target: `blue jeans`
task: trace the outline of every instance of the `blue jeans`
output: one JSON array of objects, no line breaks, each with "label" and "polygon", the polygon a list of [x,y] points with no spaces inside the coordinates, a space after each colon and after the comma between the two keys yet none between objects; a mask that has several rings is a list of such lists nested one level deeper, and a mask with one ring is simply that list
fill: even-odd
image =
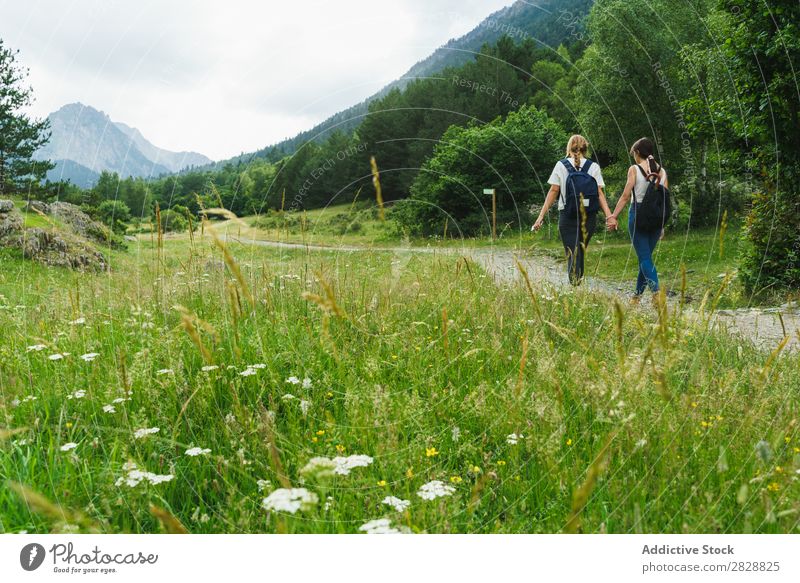
[{"label": "blue jeans", "polygon": [[659,283],[657,271],[652,258],[654,252],[661,235],[661,231],[649,232],[638,232],[635,228],[635,210],[632,205],[629,214],[628,230],[639,261],[639,269],[636,286],[636,295],[642,295],[648,286],[653,293],[659,291]]}]

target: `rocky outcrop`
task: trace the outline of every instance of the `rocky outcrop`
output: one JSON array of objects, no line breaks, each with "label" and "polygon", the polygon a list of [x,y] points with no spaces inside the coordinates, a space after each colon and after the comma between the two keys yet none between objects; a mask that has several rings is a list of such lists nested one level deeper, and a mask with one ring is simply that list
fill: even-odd
[{"label": "rocky outcrop", "polygon": [[[94,247],[86,237],[77,231],[55,228],[25,228],[23,215],[15,206],[12,200],[0,200],[0,246],[14,248],[20,250],[25,258],[34,260],[46,265],[83,270],[106,271],[109,267],[106,257]],[[38,202],[40,213],[48,206]]]},{"label": "rocky outcrop", "polygon": [[76,205],[59,201],[48,204],[40,201],[30,201],[27,206],[29,212],[35,212],[54,217],[71,228],[76,234],[96,243],[118,249],[126,249],[126,245],[121,237],[115,234],[105,225],[93,219]]}]

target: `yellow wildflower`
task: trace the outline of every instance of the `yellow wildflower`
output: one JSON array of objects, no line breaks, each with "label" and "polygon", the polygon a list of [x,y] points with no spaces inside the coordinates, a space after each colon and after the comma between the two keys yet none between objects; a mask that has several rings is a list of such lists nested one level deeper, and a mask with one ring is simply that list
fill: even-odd
[{"label": "yellow wildflower", "polygon": [[429,447],[431,448],[426,448],[426,457],[433,457],[437,456],[440,452],[434,447]]}]

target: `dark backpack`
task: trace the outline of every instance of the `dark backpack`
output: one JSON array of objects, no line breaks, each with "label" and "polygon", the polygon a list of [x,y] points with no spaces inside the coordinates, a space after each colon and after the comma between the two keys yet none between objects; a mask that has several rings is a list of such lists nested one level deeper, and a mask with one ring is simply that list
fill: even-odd
[{"label": "dark backpack", "polygon": [[633,201],[635,209],[635,229],[641,232],[650,233],[663,230],[672,213],[671,195],[668,189],[661,184],[660,170],[656,173],[647,173],[640,165],[636,164],[648,183],[645,195],[641,203],[637,203],[635,193],[633,195]]},{"label": "dark backpack", "polygon": [[582,168],[576,169],[571,160],[567,158],[561,161],[568,170],[568,176],[566,180],[566,192],[562,193],[564,204],[564,211],[570,215],[579,216],[579,209],[582,203],[587,213],[595,213],[600,209],[599,198],[599,191],[597,182],[594,177],[588,174],[588,170],[593,162],[587,158]]}]

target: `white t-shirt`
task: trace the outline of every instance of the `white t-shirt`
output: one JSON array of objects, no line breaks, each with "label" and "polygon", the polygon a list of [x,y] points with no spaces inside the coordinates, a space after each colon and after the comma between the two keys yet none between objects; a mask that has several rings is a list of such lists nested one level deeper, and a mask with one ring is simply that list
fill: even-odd
[{"label": "white t-shirt", "polygon": [[[636,175],[636,179],[634,187],[634,192],[636,203],[642,203],[647,190],[648,183],[641,171],[637,168],[635,168]],[[661,181],[662,185],[667,179],[667,174],[663,167],[660,169]]]},{"label": "white t-shirt", "polygon": [[[566,194],[566,183],[569,171],[560,160],[555,166],[548,180],[548,184],[552,185],[556,185],[560,187],[560,191],[558,199],[558,211],[565,209],[564,198]],[[605,187],[600,166],[596,162],[592,161],[592,163],[588,170],[588,174],[595,179],[599,187]],[[586,159],[581,157],[579,166],[583,169]]]}]

